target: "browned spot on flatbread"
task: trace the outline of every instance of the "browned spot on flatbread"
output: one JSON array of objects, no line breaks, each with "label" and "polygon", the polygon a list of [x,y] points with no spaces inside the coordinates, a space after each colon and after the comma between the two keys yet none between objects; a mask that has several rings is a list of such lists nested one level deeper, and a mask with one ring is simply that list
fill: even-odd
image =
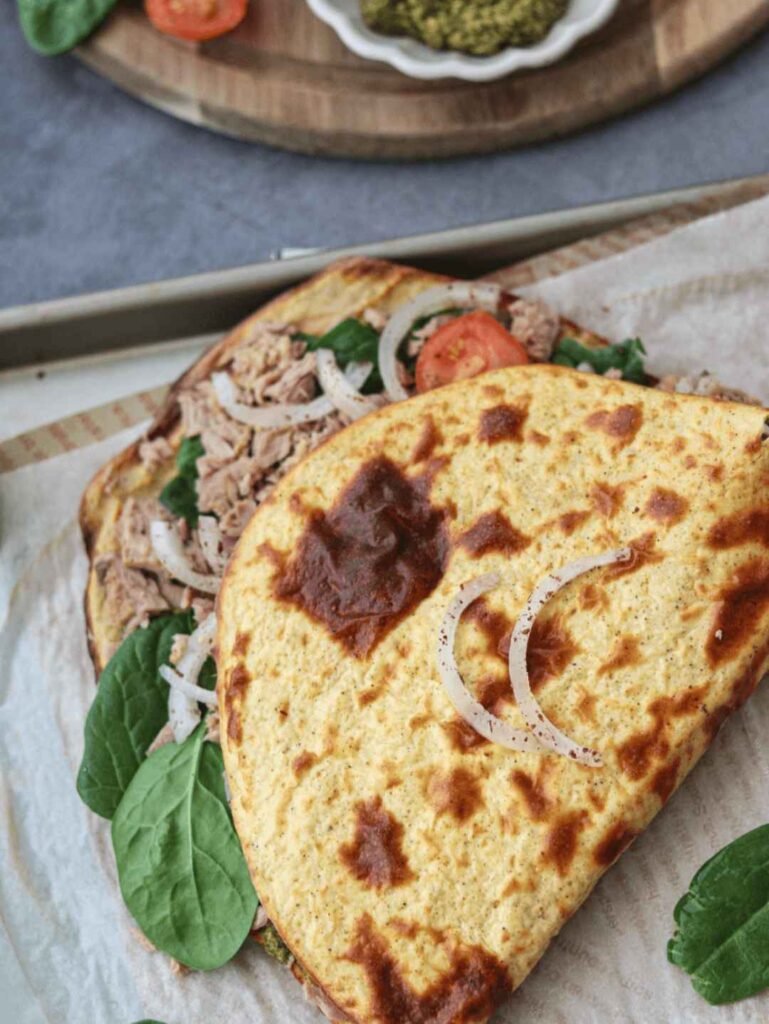
[{"label": "browned spot on flatbread", "polygon": [[657,770],[651,779],[650,788],[659,798],[662,803],[666,803],[676,785],[680,763],[680,759],[676,758],[673,761]]},{"label": "browned spot on flatbread", "polygon": [[505,704],[514,704],[515,702],[509,676],[500,677],[487,677],[478,684],[477,693],[479,702],[487,710],[495,714],[499,714]]},{"label": "browned spot on flatbread", "polygon": [[416,464],[427,460],[433,455],[434,451],[443,441],[443,435],[436,425],[432,416],[428,415],[424,421],[421,435],[412,454],[412,461]]},{"label": "browned spot on flatbread", "polygon": [[672,525],[680,521],[687,512],[689,505],[685,499],[674,491],[666,488],[656,487],[646,503],[645,510],[646,515],[665,525]]},{"label": "browned spot on flatbread", "polygon": [[361,965],[366,974],[371,995],[371,1006],[365,1017],[380,1024],[469,1024],[474,1021],[485,1021],[511,989],[507,970],[499,960],[481,946],[460,945],[447,940],[443,943],[447,948],[450,966],[426,988],[417,992],[405,978],[401,967],[369,915],[365,913],[357,922],[355,938],[347,954],[349,961]]},{"label": "browned spot on flatbread", "polygon": [[597,702],[597,697],[593,694],[583,689],[576,707],[576,711],[581,720],[593,724],[595,723],[595,709]]},{"label": "browned spot on flatbread", "polygon": [[721,589],[716,612],[706,646],[706,651],[710,665],[717,666],[736,657],[755,635],[761,619],[769,608],[769,560],[755,558],[737,567],[732,582]]},{"label": "browned spot on flatbread", "polygon": [[727,549],[753,542],[769,547],[769,506],[742,509],[730,515],[723,517],[710,528],[707,539],[709,545],[716,549]]},{"label": "browned spot on flatbread", "polygon": [[505,393],[503,388],[495,384],[487,384],[483,386],[483,392],[487,397],[494,398],[503,398]]},{"label": "browned spot on flatbread", "polygon": [[713,739],[728,716],[742,705],[755,690],[766,669],[766,664],[769,657],[769,640],[755,651],[747,668],[737,680],[727,701],[708,715],[705,725],[709,738]]},{"label": "browned spot on flatbread", "polygon": [[593,855],[597,864],[607,867],[614,863],[635,838],[638,834],[637,830],[630,828],[625,822],[619,821],[609,829],[599,843],[595,846]]},{"label": "browned spot on flatbread", "polygon": [[227,680],[224,702],[227,718],[227,736],[235,743],[240,743],[242,739],[242,725],[239,711],[236,705],[242,703],[247,689],[250,682],[250,678],[244,664],[237,664],[231,671]]},{"label": "browned spot on flatbread", "polygon": [[598,608],[604,609],[609,607],[609,599],[605,590],[593,583],[588,583],[582,589],[580,593],[580,606],[585,610],[592,610]]},{"label": "browned spot on flatbread", "polygon": [[296,757],[292,763],[292,768],[296,777],[301,778],[318,760],[318,756],[310,751],[304,751]]},{"label": "browned spot on flatbread", "polygon": [[273,545],[268,542],[264,542],[257,547],[258,554],[269,560],[277,571],[282,571],[285,565],[286,557],[285,553],[277,550]]},{"label": "browned spot on flatbread", "polygon": [[647,710],[652,719],[652,724],[646,729],[637,731],[617,748],[618,761],[624,774],[635,780],[645,777],[651,769],[653,760],[664,760],[668,755],[670,748],[666,733],[669,720],[704,711],[702,702],[708,686],[691,688],[674,697],[663,697],[655,699],[649,706]]},{"label": "browned spot on flatbread", "polygon": [[590,496],[596,511],[605,518],[611,518],[621,509],[624,499],[624,486],[620,484],[613,486],[606,483],[595,483],[591,489]]},{"label": "browned spot on flatbread", "polygon": [[656,537],[653,532],[649,532],[633,540],[628,541],[627,545],[631,550],[631,556],[629,560],[608,566],[604,571],[604,579],[608,581],[623,577],[639,570],[647,565],[659,563],[665,558],[664,554],[656,549]]},{"label": "browned spot on flatbread", "polygon": [[465,619],[474,623],[481,631],[485,638],[488,652],[494,656],[507,657],[503,650],[509,644],[509,637],[513,625],[503,613],[491,609],[483,595],[472,603],[465,612]]},{"label": "browned spot on flatbread", "polygon": [[466,753],[489,743],[487,739],[480,734],[462,718],[456,718],[441,725],[452,747],[460,753]]},{"label": "browned spot on flatbread", "polygon": [[636,636],[628,634],[619,637],[616,641],[608,659],[599,667],[598,674],[603,675],[631,665],[638,664],[641,660],[639,648],[639,641]]},{"label": "browned spot on flatbread", "polygon": [[534,620],[529,637],[527,652],[527,664],[532,690],[536,690],[549,679],[559,676],[573,659],[580,649],[559,615],[547,618],[541,615]]},{"label": "browned spot on flatbread", "polygon": [[410,922],[400,918],[394,918],[389,922],[389,926],[395,931],[407,938],[414,939],[418,933],[419,927],[414,921]]},{"label": "browned spot on flatbread", "polygon": [[378,456],[362,466],[329,511],[312,511],[291,562],[272,578],[275,597],[293,603],[325,627],[354,657],[366,656],[393,627],[431,593],[442,577],[449,549],[444,523],[445,513],[429,503],[429,480],[433,459],[422,477],[408,478],[391,460]]},{"label": "browned spot on flatbread", "polygon": [[233,654],[241,658],[247,651],[250,640],[250,633],[238,632],[233,645]]},{"label": "browned spot on flatbread", "polygon": [[547,833],[544,850],[545,859],[554,865],[559,874],[563,876],[567,874],[576,853],[579,835],[585,825],[588,816],[584,810],[562,814],[554,823]]},{"label": "browned spot on flatbread", "polygon": [[709,479],[714,482],[719,482],[723,479],[725,468],[722,463],[717,463],[715,464],[709,464],[704,467]]},{"label": "browned spot on flatbread", "polygon": [[376,701],[383,693],[387,685],[389,678],[392,673],[392,667],[388,664],[384,664],[378,671],[378,675],[371,686],[359,693],[357,698],[359,706],[364,707]]},{"label": "browned spot on flatbread", "polygon": [[531,442],[540,446],[545,446],[551,442],[551,438],[547,435],[535,430],[531,430],[528,434],[526,439]]},{"label": "browned spot on flatbread", "polygon": [[430,802],[439,815],[449,814],[458,822],[463,823],[475,814],[483,804],[482,792],[477,776],[466,768],[458,767],[446,773],[435,773],[429,780],[427,787],[427,795]]},{"label": "browned spot on flatbread", "polygon": [[530,539],[514,527],[500,511],[493,511],[480,516],[471,527],[460,536],[458,543],[476,557],[495,551],[510,555],[521,551],[530,543]]},{"label": "browned spot on flatbread", "polygon": [[380,888],[400,885],[411,880],[413,876],[402,849],[403,827],[383,805],[381,797],[375,796],[368,800],[357,803],[355,807],[356,817],[354,839],[340,848],[340,856],[343,862],[357,879],[371,888]]},{"label": "browned spot on flatbread", "polygon": [[567,535],[571,534],[590,517],[590,512],[586,510],[572,510],[561,515],[558,519],[558,524],[563,533]]},{"label": "browned spot on flatbread", "polygon": [[502,404],[483,411],[480,418],[478,438],[492,445],[504,441],[523,441],[523,427],[528,415],[528,407]]},{"label": "browned spot on flatbread", "polygon": [[585,421],[587,426],[603,432],[615,441],[618,448],[628,445],[635,437],[643,422],[643,414],[640,405],[626,404],[611,410],[599,409],[589,415]]},{"label": "browned spot on flatbread", "polygon": [[545,774],[540,768],[535,779],[524,771],[516,769],[511,774],[511,782],[521,795],[526,806],[529,817],[536,821],[543,820],[551,807],[552,803],[545,790]]}]

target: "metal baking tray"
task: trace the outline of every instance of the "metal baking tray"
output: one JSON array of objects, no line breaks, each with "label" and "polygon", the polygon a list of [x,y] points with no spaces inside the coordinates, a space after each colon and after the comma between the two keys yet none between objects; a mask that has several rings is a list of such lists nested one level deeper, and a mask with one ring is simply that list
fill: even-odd
[{"label": "metal baking tray", "polygon": [[473,277],[681,203],[692,202],[734,190],[769,187],[767,175],[691,187],[581,207],[373,243],[158,282],[0,310],[0,370],[75,357],[83,357],[136,346],[226,330],[274,294],[310,276],[333,259],[358,253],[411,263],[422,268],[464,277]]}]

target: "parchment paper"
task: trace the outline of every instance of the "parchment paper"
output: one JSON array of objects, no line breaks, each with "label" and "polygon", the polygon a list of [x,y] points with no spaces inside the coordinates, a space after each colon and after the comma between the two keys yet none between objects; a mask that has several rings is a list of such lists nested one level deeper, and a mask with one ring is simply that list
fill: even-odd
[{"label": "parchment paper", "polygon": [[[95,691],[85,643],[82,603],[86,564],[75,522],[78,498],[91,473],[137,434],[132,429],[102,443],[0,476],[0,721],[2,748],[0,855],[0,1020],[5,1024],[127,1024],[148,1016],[173,1024],[318,1024],[322,1017],[308,1006],[288,973],[251,946],[224,970],[175,977],[164,955],[146,953],[136,940],[118,892],[107,824],[82,806],[74,789],[85,716]],[[711,1008],[694,993],[686,976],[666,962],[674,905],[701,862],[734,837],[769,820],[769,687],[764,686],[724,727],[707,755],[645,834],[631,847],[553,943],[540,965],[495,1019],[502,1024],[693,1024],[757,1024],[769,1020],[767,994],[729,1007]],[[646,343],[652,371],[707,369],[769,401],[769,199],[691,225],[635,250],[545,282],[533,289],[567,314],[616,338],[640,334]]]}]

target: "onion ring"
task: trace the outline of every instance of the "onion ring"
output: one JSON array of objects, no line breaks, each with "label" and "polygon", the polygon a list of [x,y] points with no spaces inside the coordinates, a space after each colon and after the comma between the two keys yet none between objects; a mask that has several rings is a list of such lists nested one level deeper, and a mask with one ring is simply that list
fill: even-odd
[{"label": "onion ring", "polygon": [[461,717],[477,732],[485,738],[511,750],[530,752],[541,750],[543,745],[528,731],[512,728],[508,723],[489,712],[468,691],[456,665],[454,650],[457,626],[464,610],[481,595],[497,586],[500,581],[499,573],[492,572],[480,576],[462,584],[450,602],[438,631],[437,648],[437,658],[442,684],[452,704]]},{"label": "onion ring", "polygon": [[180,536],[175,524],[160,520],[155,520],[150,523],[150,536],[154,552],[163,567],[172,577],[202,593],[216,594],[222,581],[219,575],[200,573],[194,570],[184,550]]},{"label": "onion ring", "polygon": [[397,355],[399,347],[417,319],[434,314],[449,306],[470,307],[484,309],[493,313],[498,310],[502,290],[499,285],[488,283],[477,283],[460,281],[433,287],[419,294],[416,298],[397,309],[390,318],[380,338],[378,354],[378,365],[387,396],[394,402],[408,399],[409,394],[400,382],[397,371]]},{"label": "onion ring", "polygon": [[531,594],[512,631],[508,662],[511,683],[517,704],[529,729],[543,746],[580,763],[593,767],[602,766],[602,756],[596,751],[577,744],[557,728],[545,715],[539,703],[532,693],[527,664],[527,648],[533,624],[540,611],[553,595],[569,582],[594,568],[628,560],[633,556],[629,546],[597,555],[580,558],[555,572],[547,575],[539,582]]},{"label": "onion ring", "polygon": [[[233,419],[257,429],[282,429],[295,425],[312,422],[334,412],[334,406],[330,398],[324,394],[307,403],[266,405],[259,407],[251,406],[238,401],[235,383],[227,372],[216,372],[211,378],[218,402],[225,412]],[[371,369],[360,369],[364,364],[350,363],[343,374],[353,388],[359,388],[365,381]]]},{"label": "onion ring", "polygon": [[[329,349],[320,348],[316,353],[318,376],[324,394],[338,411],[353,421],[377,409],[378,405],[369,397],[363,395],[354,387],[339,367],[333,352]],[[350,362],[347,369],[360,366],[360,372],[366,371],[367,377],[374,365],[370,362],[356,363]]]},{"label": "onion ring", "polygon": [[213,647],[216,633],[216,617],[211,613],[188,638],[185,652],[175,667],[164,665],[160,667],[159,674],[170,686],[168,706],[169,718],[175,742],[181,743],[193,732],[201,718],[198,703],[214,706],[217,701],[216,692],[199,686],[196,681]]}]

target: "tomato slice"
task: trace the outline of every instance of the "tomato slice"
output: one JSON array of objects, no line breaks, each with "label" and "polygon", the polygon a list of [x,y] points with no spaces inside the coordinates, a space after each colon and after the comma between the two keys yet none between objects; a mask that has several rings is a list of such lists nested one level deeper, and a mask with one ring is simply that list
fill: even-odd
[{"label": "tomato slice", "polygon": [[151,22],[159,31],[182,39],[200,41],[212,39],[232,30],[242,21],[246,13],[248,0],[145,0],[145,10]]},{"label": "tomato slice", "polygon": [[483,311],[474,311],[455,318],[439,328],[426,342],[419,355],[416,367],[416,389],[421,393],[458,380],[470,378],[489,370],[528,363],[529,359],[524,345],[508,332],[490,313]]}]

